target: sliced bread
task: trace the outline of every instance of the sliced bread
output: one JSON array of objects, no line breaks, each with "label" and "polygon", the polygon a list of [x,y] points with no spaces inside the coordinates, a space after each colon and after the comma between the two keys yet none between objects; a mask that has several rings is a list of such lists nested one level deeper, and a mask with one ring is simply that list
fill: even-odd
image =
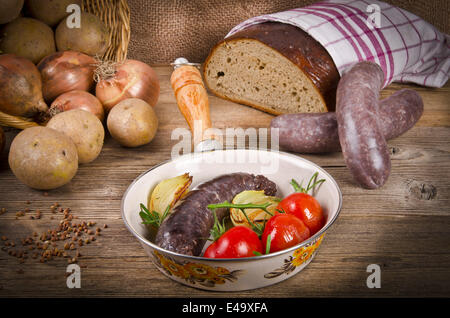
[{"label": "sliced bread", "polygon": [[335,95],[339,74],[330,56],[322,46],[305,32],[294,26],[286,24],[273,22],[268,22],[249,27],[218,43],[212,50],[204,64],[204,79],[209,90],[218,96],[239,103],[251,106],[270,113],[275,114],[309,112],[323,112],[334,110]]}]

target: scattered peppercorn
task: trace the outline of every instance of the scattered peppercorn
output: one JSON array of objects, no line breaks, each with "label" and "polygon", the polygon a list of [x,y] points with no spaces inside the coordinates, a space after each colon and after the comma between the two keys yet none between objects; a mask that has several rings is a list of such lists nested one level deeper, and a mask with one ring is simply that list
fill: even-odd
[{"label": "scattered peppercorn", "polygon": [[25,215],[26,214],[22,211],[18,211],[16,214],[16,217],[21,217]]},{"label": "scattered peppercorn", "polygon": [[[45,263],[53,259],[53,257],[61,257],[68,258],[68,263],[77,263],[79,258],[82,257],[79,248],[96,240],[95,234],[100,236],[101,228],[97,227],[94,234],[93,229],[88,229],[98,223],[91,221],[81,221],[78,223],[72,221],[79,218],[71,213],[71,209],[60,207],[60,203],[56,202],[50,206],[51,212],[56,213],[56,210],[63,213],[63,218],[55,229],[48,229],[39,235],[36,231],[29,236],[20,240],[25,250],[17,250],[11,249],[16,246],[15,241],[10,241],[4,234],[0,239],[5,243],[1,249],[9,255],[18,259],[19,263],[23,263],[29,258],[28,251],[39,250],[41,252],[34,252],[29,257],[33,259],[39,259],[39,262]],[[16,213],[16,220],[32,211],[29,207]],[[43,215],[39,209],[35,209],[35,215],[30,215],[30,219],[40,219]],[[6,208],[0,208],[0,214],[6,213]],[[75,256],[71,256],[68,252],[74,250]],[[105,223],[102,228],[109,227]],[[32,204],[29,200],[25,204]],[[90,236],[84,238],[85,233]],[[43,194],[48,197],[48,192]],[[49,219],[54,220],[53,215]],[[70,239],[70,243],[66,241]]]}]

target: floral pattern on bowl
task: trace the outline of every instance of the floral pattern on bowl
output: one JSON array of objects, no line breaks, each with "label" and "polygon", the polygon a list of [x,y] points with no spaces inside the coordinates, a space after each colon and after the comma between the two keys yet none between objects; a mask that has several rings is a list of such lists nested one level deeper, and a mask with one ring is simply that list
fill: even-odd
[{"label": "floral pattern on bowl", "polygon": [[174,276],[183,279],[188,283],[195,285],[197,283],[206,287],[213,287],[218,284],[223,284],[227,281],[232,282],[237,281],[238,275],[243,271],[239,270],[230,271],[223,267],[214,267],[203,263],[185,262],[179,262],[172,258],[166,257],[154,249],[153,253],[155,265],[162,271],[169,276]]},{"label": "floral pattern on bowl", "polygon": [[307,262],[312,259],[314,255],[316,250],[320,245],[323,239],[324,233],[314,241],[311,242],[306,245],[299,248],[294,251],[293,254],[286,259],[284,259],[284,264],[279,268],[275,270],[264,275],[265,278],[271,279],[279,276],[283,274],[287,275],[294,271],[298,267],[302,265],[306,265],[306,261]]}]

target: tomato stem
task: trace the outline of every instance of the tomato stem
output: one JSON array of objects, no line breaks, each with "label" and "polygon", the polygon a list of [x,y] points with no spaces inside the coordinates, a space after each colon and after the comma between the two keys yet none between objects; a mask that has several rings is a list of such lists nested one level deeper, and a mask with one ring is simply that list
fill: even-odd
[{"label": "tomato stem", "polygon": [[216,214],[214,210],[213,212],[214,220],[214,224],[210,232],[213,239],[211,240],[215,241],[222,236],[225,232],[226,230],[225,221],[224,219],[221,225],[220,222],[219,222]]},{"label": "tomato stem", "polygon": [[309,181],[308,184],[306,191],[307,194],[310,190],[314,190],[316,186],[317,186],[325,182],[325,179],[323,179],[317,180],[318,174],[318,172],[315,172]]}]

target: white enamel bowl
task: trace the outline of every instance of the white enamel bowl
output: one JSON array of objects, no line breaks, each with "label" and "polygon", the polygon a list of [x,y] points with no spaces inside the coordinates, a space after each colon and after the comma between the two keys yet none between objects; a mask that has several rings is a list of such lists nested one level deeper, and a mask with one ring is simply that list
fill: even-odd
[{"label": "white enamel bowl", "polygon": [[[158,269],[168,277],[182,284],[201,289],[219,291],[238,291],[258,288],[274,284],[289,278],[298,273],[311,262],[326,232],[338,217],[342,204],[342,195],[337,183],[325,170],[313,163],[298,156],[281,152],[258,150],[237,149],[184,155],[170,161],[155,166],[135,179],[125,192],[121,206],[124,223],[130,231],[140,242]],[[262,174],[277,184],[279,197],[283,197],[293,192],[290,182],[292,178],[306,183],[317,170],[319,173],[318,178],[327,180],[315,191],[314,195],[321,205],[327,218],[325,226],[317,233],[305,241],[291,248],[267,255],[236,259],[213,259],[179,254],[160,248],[148,239],[149,234],[139,215],[139,203],[146,203],[150,192],[160,181],[188,172],[193,178],[191,189],[202,183],[220,175],[236,172],[243,172],[255,174]]]}]

